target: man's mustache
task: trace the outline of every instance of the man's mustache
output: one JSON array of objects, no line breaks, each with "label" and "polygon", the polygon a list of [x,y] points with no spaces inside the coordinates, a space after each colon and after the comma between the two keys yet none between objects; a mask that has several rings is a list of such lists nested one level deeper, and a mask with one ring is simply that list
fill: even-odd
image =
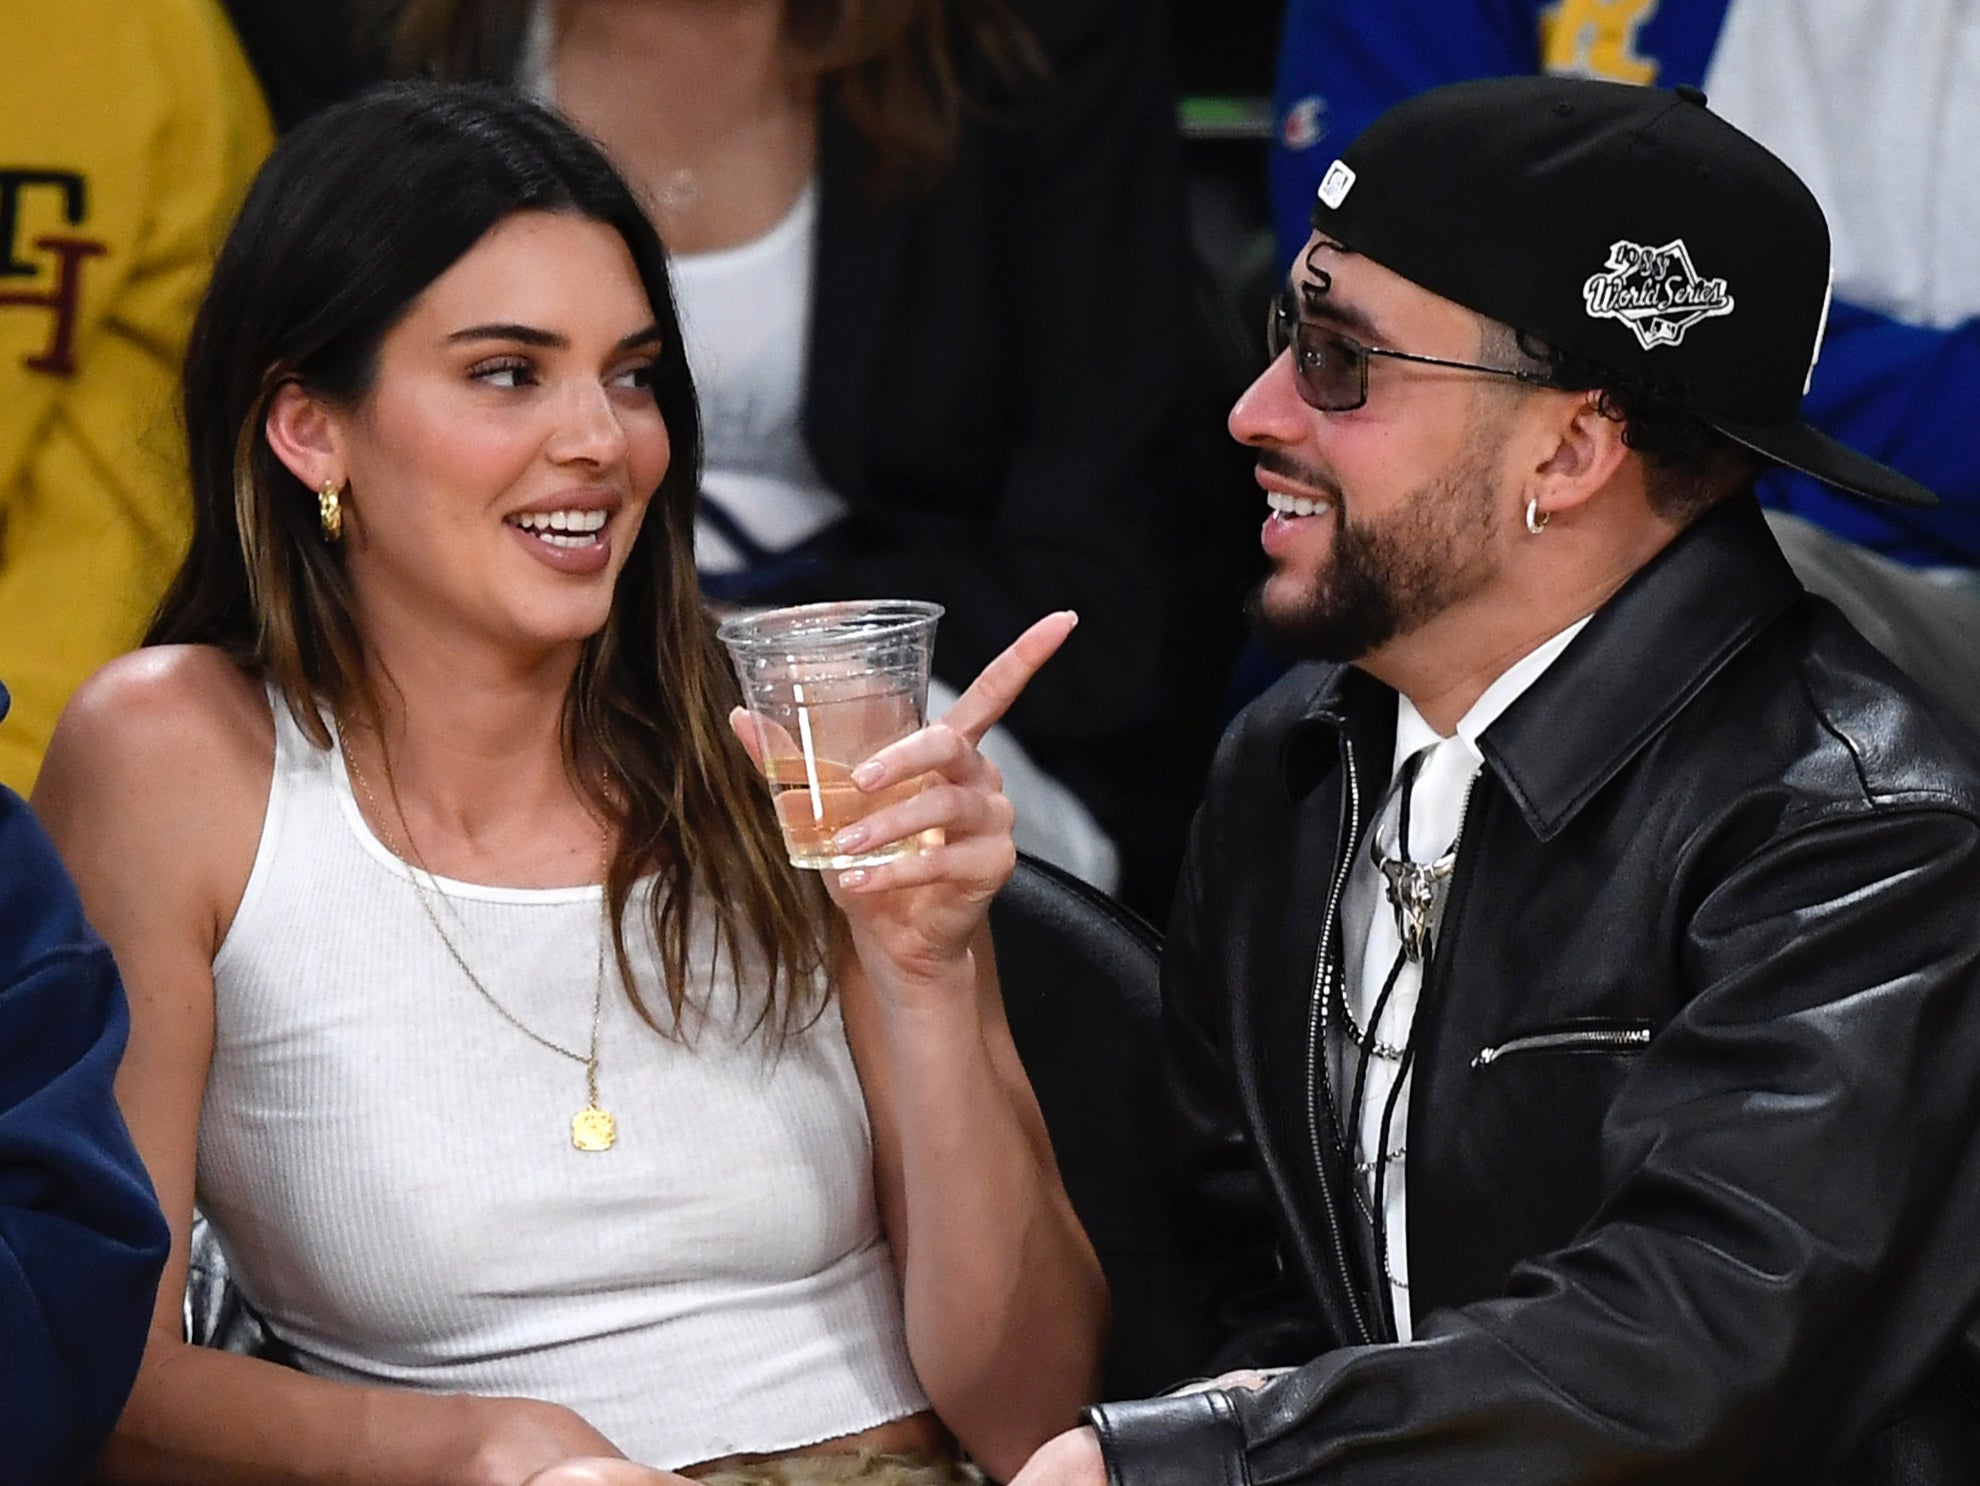
[{"label": "man's mustache", "polygon": [[1338,507],[1345,493],[1337,480],[1317,467],[1305,463],[1277,449],[1266,448],[1259,451],[1255,462],[1258,469],[1276,475],[1322,495]]}]

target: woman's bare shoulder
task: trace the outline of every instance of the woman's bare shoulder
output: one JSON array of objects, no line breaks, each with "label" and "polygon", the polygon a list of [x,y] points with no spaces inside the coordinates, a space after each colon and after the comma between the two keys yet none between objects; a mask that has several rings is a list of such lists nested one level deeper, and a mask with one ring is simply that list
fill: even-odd
[{"label": "woman's bare shoulder", "polygon": [[174,884],[224,913],[252,866],[273,772],[274,723],[262,683],[225,654],[206,646],[162,646],[133,651],[98,670],[76,691],[59,720],[35,786],[34,806],[77,877],[141,882],[156,872],[161,893]]},{"label": "woman's bare shoulder", "polygon": [[104,785],[128,776],[185,782],[186,769],[196,777],[242,769],[259,774],[263,791],[272,768],[274,738],[272,717],[262,683],[221,650],[200,644],[147,647],[117,658],[99,669],[80,686],[61,715],[44,764],[44,775],[79,772]]}]

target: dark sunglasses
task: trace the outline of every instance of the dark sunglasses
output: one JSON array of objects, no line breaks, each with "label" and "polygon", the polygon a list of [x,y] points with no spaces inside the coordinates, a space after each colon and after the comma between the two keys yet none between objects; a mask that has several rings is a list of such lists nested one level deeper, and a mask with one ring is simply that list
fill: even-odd
[{"label": "dark sunglasses", "polygon": [[1290,286],[1273,297],[1267,322],[1267,346],[1273,360],[1291,346],[1296,386],[1303,401],[1320,411],[1345,412],[1362,407],[1367,400],[1369,360],[1376,357],[1503,377],[1536,386],[1550,385],[1544,374],[1488,366],[1362,345],[1349,336],[1301,318]]}]

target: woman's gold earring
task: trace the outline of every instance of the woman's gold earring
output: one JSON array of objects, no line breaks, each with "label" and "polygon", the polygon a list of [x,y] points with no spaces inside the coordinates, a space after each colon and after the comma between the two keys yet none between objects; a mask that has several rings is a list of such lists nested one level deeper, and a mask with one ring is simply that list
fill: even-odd
[{"label": "woman's gold earring", "polygon": [[335,482],[326,479],[319,492],[319,518],[325,540],[333,544],[341,538],[343,520],[340,490]]}]

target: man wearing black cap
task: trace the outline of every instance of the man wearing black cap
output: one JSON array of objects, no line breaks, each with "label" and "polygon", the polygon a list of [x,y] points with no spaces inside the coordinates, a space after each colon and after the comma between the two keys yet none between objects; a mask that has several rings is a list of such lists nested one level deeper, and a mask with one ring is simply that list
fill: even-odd
[{"label": "man wearing black cap", "polygon": [[1397,105],[1344,152],[1320,185],[1313,235],[1271,317],[1277,356],[1231,414],[1271,506],[1257,622],[1311,659],[1241,716],[1222,746],[1179,891],[1163,969],[1186,1240],[1205,1274],[1207,1387],[1100,1409],[1034,1456],[1018,1484],[1317,1481],[1374,1485],[1775,1482],[1814,1486],[1980,1481],[1980,1039],[1980,750],[1787,569],[1750,492],[1769,460],[1875,500],[1929,504],[1930,492],[1807,428],[1797,412],[1827,312],[1828,237],[1819,206],[1787,167],[1709,112],[1700,93],[1527,77],[1454,85]]}]

